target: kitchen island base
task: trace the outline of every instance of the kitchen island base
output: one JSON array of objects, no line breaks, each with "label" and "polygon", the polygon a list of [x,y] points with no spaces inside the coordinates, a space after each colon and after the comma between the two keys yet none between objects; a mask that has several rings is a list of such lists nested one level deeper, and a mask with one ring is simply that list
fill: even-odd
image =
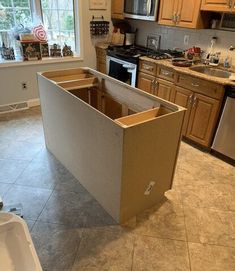
[{"label": "kitchen island base", "polygon": [[181,137],[181,132],[185,109],[166,101],[146,93],[89,68],[80,68],[38,73],[38,83],[40,96],[45,138],[47,147],[63,165],[67,168],[115,220],[119,223],[123,223],[144,210],[154,205],[163,199],[165,191],[171,189]]}]

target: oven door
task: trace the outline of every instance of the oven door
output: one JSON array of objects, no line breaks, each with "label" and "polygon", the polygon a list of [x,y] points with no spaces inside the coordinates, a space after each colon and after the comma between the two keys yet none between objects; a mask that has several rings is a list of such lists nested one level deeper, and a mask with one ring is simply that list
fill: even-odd
[{"label": "oven door", "polygon": [[114,78],[130,85],[134,87],[136,86],[137,69],[137,65],[132,63],[127,62],[116,58],[115,57],[107,56],[107,67],[108,75]]},{"label": "oven door", "polygon": [[159,0],[125,0],[124,7],[124,16],[128,18],[140,19],[144,20],[148,20],[155,21],[156,19],[158,4]]}]

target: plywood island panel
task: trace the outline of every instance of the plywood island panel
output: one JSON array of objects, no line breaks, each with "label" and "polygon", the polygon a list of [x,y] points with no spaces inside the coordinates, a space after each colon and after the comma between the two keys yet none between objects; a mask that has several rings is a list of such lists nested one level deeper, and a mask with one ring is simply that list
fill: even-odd
[{"label": "plywood island panel", "polygon": [[89,68],[72,69],[38,73],[38,84],[41,102],[45,138],[47,147],[55,156],[97,200],[110,215],[119,223],[123,223],[135,215],[161,201],[164,196],[165,191],[171,189],[181,137],[181,132],[185,109],[176,105],[156,97]]}]

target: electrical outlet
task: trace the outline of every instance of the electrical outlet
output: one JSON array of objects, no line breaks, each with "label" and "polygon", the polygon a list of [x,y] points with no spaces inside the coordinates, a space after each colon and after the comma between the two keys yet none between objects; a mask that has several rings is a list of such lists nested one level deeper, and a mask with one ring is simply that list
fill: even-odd
[{"label": "electrical outlet", "polygon": [[28,82],[22,82],[21,85],[22,89],[25,90],[28,88],[27,83]]},{"label": "electrical outlet", "polygon": [[151,194],[152,190],[155,185],[155,182],[153,181],[149,183],[146,190],[145,190],[144,194],[145,196],[149,196]]},{"label": "electrical outlet", "polygon": [[189,35],[185,35],[184,38],[184,45],[188,45],[189,43]]}]

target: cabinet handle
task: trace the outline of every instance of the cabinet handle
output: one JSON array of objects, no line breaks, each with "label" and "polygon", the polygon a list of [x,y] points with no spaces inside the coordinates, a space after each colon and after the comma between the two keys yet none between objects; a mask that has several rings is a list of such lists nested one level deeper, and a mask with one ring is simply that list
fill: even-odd
[{"label": "cabinet handle", "polygon": [[172,20],[175,24],[176,22],[176,12],[174,12],[172,18]]},{"label": "cabinet handle", "polygon": [[166,76],[170,75],[170,72],[162,70],[161,72],[163,76],[164,75]]},{"label": "cabinet handle", "polygon": [[192,105],[193,103],[193,95],[192,93],[189,97],[188,103],[190,104],[188,105]]},{"label": "cabinet handle", "polygon": [[193,108],[195,108],[197,104],[198,99],[196,98],[198,97],[194,97],[193,102]]},{"label": "cabinet handle", "polygon": [[227,2],[228,7],[231,9],[232,7],[232,2],[233,1],[229,0]]},{"label": "cabinet handle", "polygon": [[143,67],[144,69],[149,71],[153,71],[153,67],[149,66],[144,64]]},{"label": "cabinet handle", "polygon": [[179,12],[176,16],[176,23],[179,23],[181,18],[181,14]]},{"label": "cabinet handle", "polygon": [[195,87],[199,87],[200,85],[195,83],[191,83],[192,86]]}]

